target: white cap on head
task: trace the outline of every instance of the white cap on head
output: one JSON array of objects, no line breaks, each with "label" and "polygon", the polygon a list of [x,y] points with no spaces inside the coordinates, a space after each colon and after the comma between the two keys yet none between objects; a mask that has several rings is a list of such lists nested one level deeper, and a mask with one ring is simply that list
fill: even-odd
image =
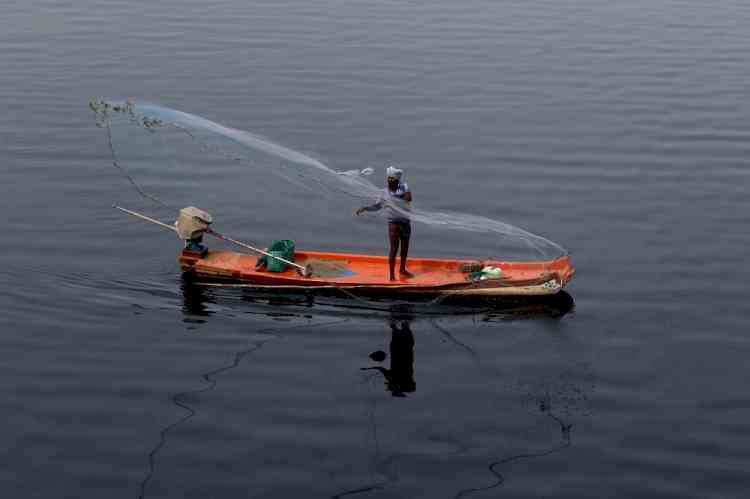
[{"label": "white cap on head", "polygon": [[386,171],[387,177],[393,177],[399,180],[400,181],[402,177],[403,173],[403,170],[399,169],[392,165],[391,165],[387,167]]}]

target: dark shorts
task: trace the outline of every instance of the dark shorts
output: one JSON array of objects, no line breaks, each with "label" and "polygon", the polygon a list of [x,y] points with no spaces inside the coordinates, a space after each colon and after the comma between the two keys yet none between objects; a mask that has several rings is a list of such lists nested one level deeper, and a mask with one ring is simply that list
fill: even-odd
[{"label": "dark shorts", "polygon": [[410,222],[389,222],[388,226],[389,234],[389,238],[392,240],[409,240],[411,233],[411,227]]}]

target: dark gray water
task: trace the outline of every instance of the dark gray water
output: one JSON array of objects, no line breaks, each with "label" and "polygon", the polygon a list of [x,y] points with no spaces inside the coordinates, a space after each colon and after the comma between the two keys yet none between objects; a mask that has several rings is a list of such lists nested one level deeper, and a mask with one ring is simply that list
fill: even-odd
[{"label": "dark gray water", "polygon": [[[745,497],[750,481],[750,421],[747,230],[750,141],[750,4],[738,1],[570,1],[370,2],[26,1],[4,0],[0,8],[0,207],[4,221],[0,299],[0,393],[3,496],[12,497],[606,497]],[[527,228],[569,248],[579,272],[569,289],[574,304],[530,305],[503,310],[405,307],[327,297],[313,299],[199,289],[182,284],[175,260],[179,245],[176,239],[112,211],[111,202],[136,197],[113,167],[103,132],[95,126],[86,102],[98,96],[137,97],[253,131],[322,158],[341,169],[396,162],[407,170],[415,196],[435,208],[482,214]],[[212,193],[229,198],[236,212],[224,214],[233,234],[262,242],[278,236],[278,228],[257,222],[256,199],[234,199],[237,177],[226,171],[226,179],[212,178]],[[289,213],[307,247],[327,248],[331,238],[315,227],[323,213]],[[329,231],[342,240],[349,229],[336,224]],[[377,349],[388,355],[382,364],[368,358]],[[283,197],[268,199],[284,214]]]}]

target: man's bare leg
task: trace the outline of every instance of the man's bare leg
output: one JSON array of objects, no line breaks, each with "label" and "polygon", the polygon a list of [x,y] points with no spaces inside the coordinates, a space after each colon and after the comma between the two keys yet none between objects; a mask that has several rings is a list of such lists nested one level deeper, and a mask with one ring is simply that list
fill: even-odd
[{"label": "man's bare leg", "polygon": [[413,277],[413,274],[409,272],[406,268],[406,264],[408,256],[409,246],[409,241],[410,239],[408,235],[402,235],[401,241],[400,268],[400,274],[405,277]]},{"label": "man's bare leg", "polygon": [[389,230],[390,249],[389,256],[389,277],[391,281],[395,281],[395,264],[396,256],[398,252],[399,248],[399,237],[395,234],[393,230]]}]

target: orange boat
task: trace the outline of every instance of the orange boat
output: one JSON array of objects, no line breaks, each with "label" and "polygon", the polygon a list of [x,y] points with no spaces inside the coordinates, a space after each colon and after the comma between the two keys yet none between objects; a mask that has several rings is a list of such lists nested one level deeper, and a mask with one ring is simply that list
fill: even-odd
[{"label": "orange boat", "polygon": [[[409,269],[413,276],[392,281],[388,277],[388,257],[358,254],[323,252],[295,251],[291,261],[223,235],[209,228],[212,216],[192,206],[182,209],[174,226],[122,207],[114,206],[118,210],[175,232],[187,243],[179,259],[180,266],[186,277],[222,281],[253,288],[294,289],[329,289],[354,290],[375,294],[397,295],[401,294],[451,296],[499,296],[506,297],[541,296],[558,294],[575,273],[568,254],[553,260],[524,262],[414,258],[409,258]],[[208,234],[287,264],[284,271],[272,272],[260,264],[260,257],[231,251],[209,251],[200,244],[203,234]],[[192,251],[191,246],[201,250]]]},{"label": "orange boat", "polygon": [[312,270],[310,276],[304,276],[290,266],[282,273],[256,269],[259,257],[230,251],[195,252],[184,250],[179,258],[181,269],[189,277],[229,282],[252,288],[303,289],[321,289],[330,288],[387,293],[391,295],[402,294],[477,296],[536,296],[556,294],[570,281],[575,271],[567,255],[554,260],[530,262],[516,262],[409,258],[409,270],[415,276],[392,281],[388,279],[388,258],[384,256],[320,252],[294,252],[294,263]]}]

